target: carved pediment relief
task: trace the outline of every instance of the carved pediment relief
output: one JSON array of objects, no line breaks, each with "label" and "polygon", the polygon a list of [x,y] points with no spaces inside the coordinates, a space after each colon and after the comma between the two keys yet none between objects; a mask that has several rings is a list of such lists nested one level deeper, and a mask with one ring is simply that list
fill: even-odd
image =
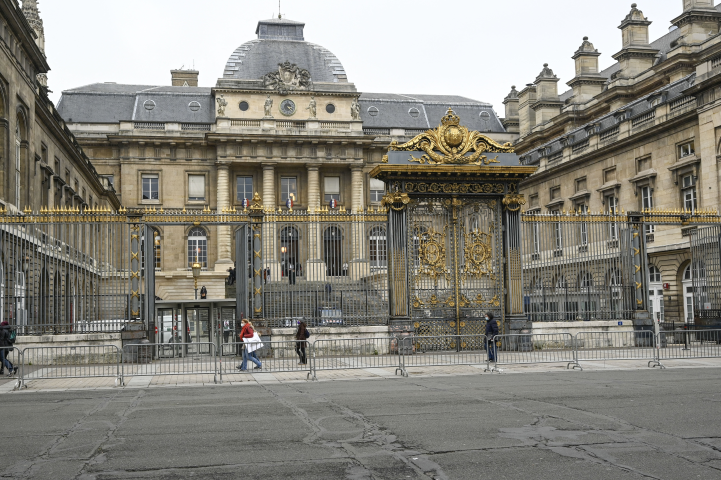
[{"label": "carved pediment relief", "polygon": [[308,90],[312,88],[312,81],[309,71],[301,68],[287,61],[278,65],[278,70],[269,73],[263,76],[263,85],[269,89],[275,90],[284,95],[293,90]]}]

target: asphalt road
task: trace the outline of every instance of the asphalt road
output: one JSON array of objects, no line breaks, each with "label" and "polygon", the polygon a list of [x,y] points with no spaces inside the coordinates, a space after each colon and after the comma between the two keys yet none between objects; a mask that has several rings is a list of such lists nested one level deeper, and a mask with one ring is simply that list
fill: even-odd
[{"label": "asphalt road", "polygon": [[3,477],[45,479],[124,479],[128,478],[259,479],[479,479],[721,479],[721,392],[718,369],[642,370],[638,371],[592,372],[463,376],[231,386],[5,394],[0,398],[4,436],[1,471]]}]

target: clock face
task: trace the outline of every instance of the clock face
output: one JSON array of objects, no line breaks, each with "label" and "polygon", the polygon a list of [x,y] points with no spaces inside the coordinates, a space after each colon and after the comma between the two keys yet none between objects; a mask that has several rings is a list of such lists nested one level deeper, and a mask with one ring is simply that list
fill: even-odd
[{"label": "clock face", "polygon": [[289,116],[294,114],[296,110],[296,106],[294,102],[290,99],[286,99],[281,102],[280,106],[280,110],[283,115]]}]

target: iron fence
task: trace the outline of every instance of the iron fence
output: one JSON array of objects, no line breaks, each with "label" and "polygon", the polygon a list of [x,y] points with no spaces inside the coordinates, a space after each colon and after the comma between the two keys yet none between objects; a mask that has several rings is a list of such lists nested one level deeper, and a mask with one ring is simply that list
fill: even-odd
[{"label": "iron fence", "polygon": [[107,377],[116,378],[116,385],[122,384],[121,360],[123,355],[116,345],[101,345],[99,346],[70,346],[30,347],[24,348],[21,355],[21,374],[18,387],[23,387],[27,381],[57,379]]},{"label": "iron fence", "polygon": [[317,379],[317,370],[336,370],[382,368],[394,368],[396,374],[402,371],[399,357],[397,337],[372,337],[370,338],[344,339],[320,339],[313,342],[310,352],[310,371],[308,376],[313,379]]},{"label": "iron fence", "polygon": [[623,320],[632,319],[636,308],[635,299],[634,265],[631,244],[632,231],[626,215],[614,214],[563,213],[556,211],[549,214],[534,213],[521,216],[522,267],[525,314],[530,321]]},{"label": "iron fence", "polygon": [[408,377],[407,368],[413,367],[461,365],[474,365],[487,364],[488,358],[488,350],[487,339],[485,335],[444,335],[440,336],[409,336],[399,337],[397,341],[400,358],[400,366],[404,375]]},{"label": "iron fence", "polygon": [[489,363],[488,370],[497,371],[499,365],[554,363],[565,363],[567,368],[582,369],[577,360],[574,337],[567,333],[557,333],[555,334],[522,334],[500,335],[494,337],[493,342],[496,347],[496,359],[495,366],[491,368]]},{"label": "iron fence", "polygon": [[309,211],[289,211],[265,214],[262,229],[262,308],[264,320],[269,327],[280,327],[294,325],[296,320],[301,319],[312,325],[334,326],[387,325],[388,313],[387,253],[387,228],[385,212],[348,213],[343,210],[310,213]]},{"label": "iron fence", "polygon": [[705,330],[685,330],[682,335],[671,338],[667,335],[661,333],[661,347],[658,351],[659,356],[658,361],[665,359],[711,358],[721,357],[721,330]]},{"label": "iron fence", "polygon": [[641,331],[607,332],[581,332],[576,335],[575,340],[576,355],[578,361],[602,361],[639,359],[654,362],[656,358],[656,335],[651,331]]},{"label": "iron fence", "polygon": [[[307,341],[268,341],[262,340],[263,347],[255,351],[257,357],[262,363],[261,372],[266,373],[293,372],[310,372],[309,360],[313,344]],[[243,374],[240,370],[243,342],[223,344],[219,361],[219,367],[221,383],[224,375]]]},{"label": "iron fence", "polygon": [[170,344],[158,343],[143,343],[124,346],[122,352],[121,381],[124,385],[126,377],[145,376],[190,375],[213,375],[214,383],[218,383],[219,379],[217,350],[215,344],[208,342],[200,342],[198,343],[174,343]]},{"label": "iron fence", "polygon": [[693,320],[697,328],[717,328],[721,323],[721,226],[717,225],[709,227],[691,230],[690,240],[692,259],[691,265],[694,312]]}]

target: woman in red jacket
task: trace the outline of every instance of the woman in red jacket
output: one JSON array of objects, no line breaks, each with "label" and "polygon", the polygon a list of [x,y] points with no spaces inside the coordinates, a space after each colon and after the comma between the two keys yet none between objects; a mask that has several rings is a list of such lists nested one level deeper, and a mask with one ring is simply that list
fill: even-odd
[{"label": "woman in red jacket", "polygon": [[256,365],[255,369],[261,369],[261,363],[255,355],[255,352],[248,352],[248,346],[255,333],[252,325],[249,320],[245,318],[241,320],[243,325],[239,336],[240,341],[245,343],[242,355],[242,361],[238,369],[242,371],[247,371],[247,362],[249,358]]}]

